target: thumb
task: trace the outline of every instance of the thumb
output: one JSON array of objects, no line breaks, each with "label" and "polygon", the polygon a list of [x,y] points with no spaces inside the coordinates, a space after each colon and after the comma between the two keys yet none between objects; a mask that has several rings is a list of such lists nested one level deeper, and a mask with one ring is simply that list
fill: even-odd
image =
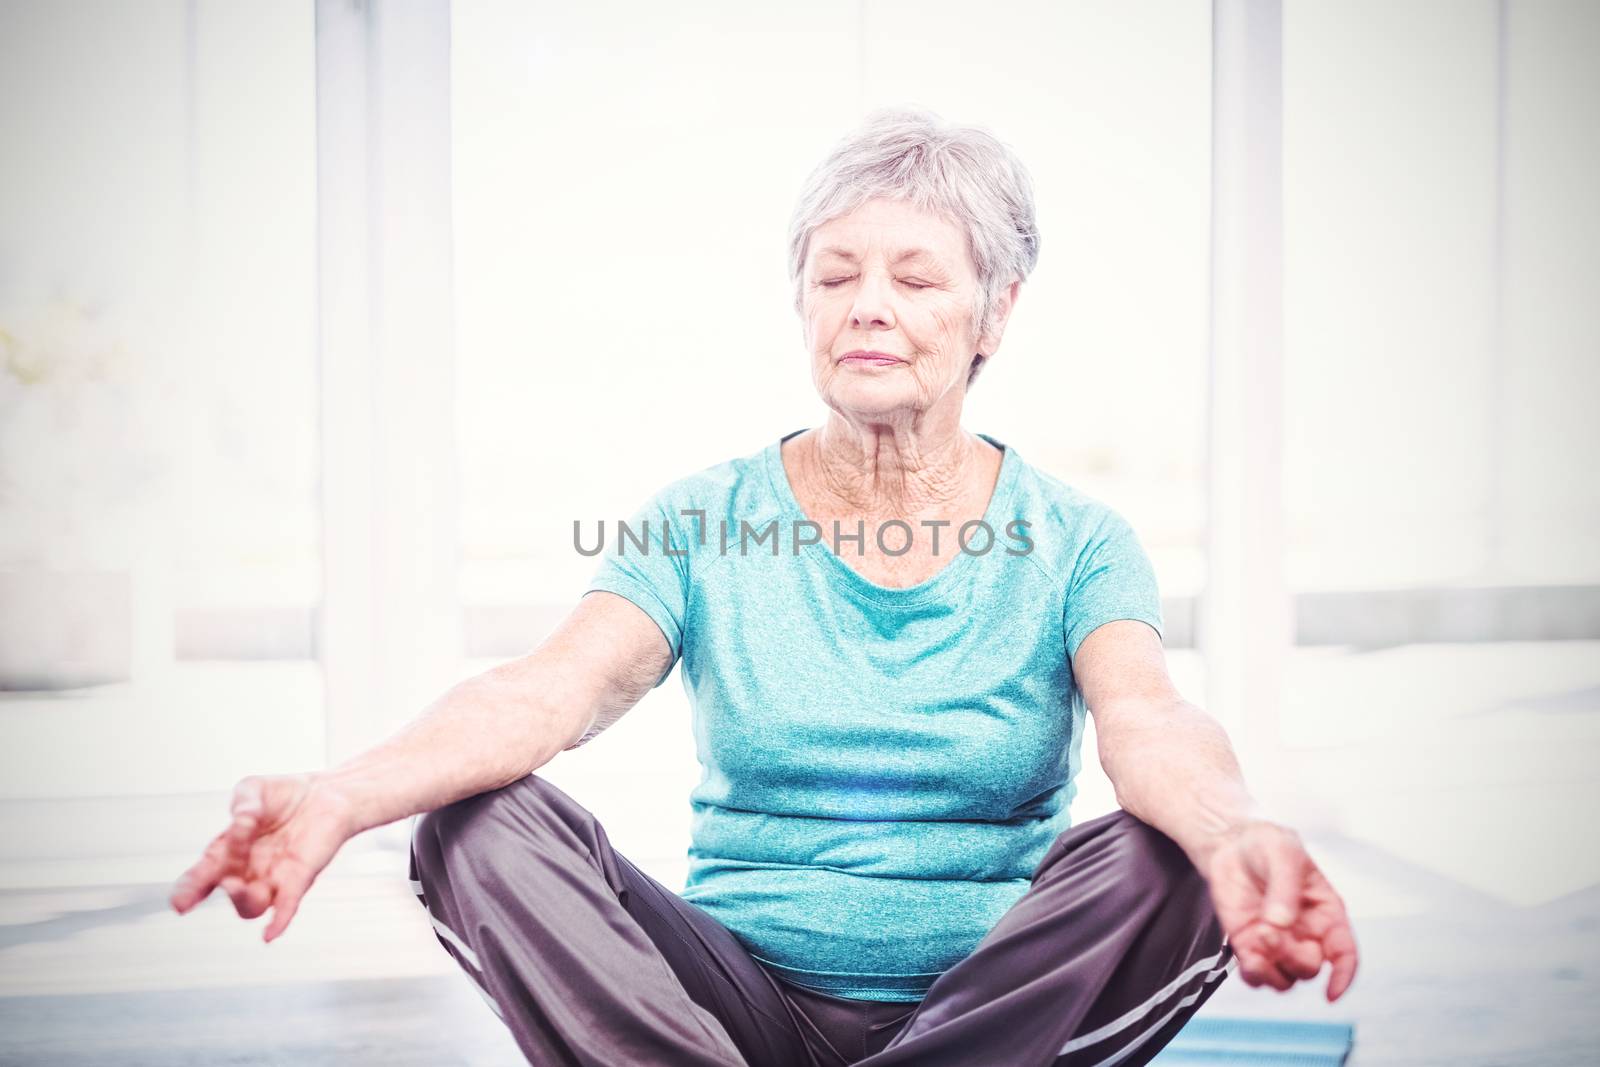
[{"label": "thumb", "polygon": [[235,786],[230,807],[231,812],[235,817],[244,816],[260,816],[263,807],[262,778],[253,775],[241,779]]},{"label": "thumb", "polygon": [[1275,839],[1267,849],[1268,874],[1262,917],[1268,923],[1281,928],[1290,927],[1298,918],[1308,858],[1299,843],[1291,835]]}]

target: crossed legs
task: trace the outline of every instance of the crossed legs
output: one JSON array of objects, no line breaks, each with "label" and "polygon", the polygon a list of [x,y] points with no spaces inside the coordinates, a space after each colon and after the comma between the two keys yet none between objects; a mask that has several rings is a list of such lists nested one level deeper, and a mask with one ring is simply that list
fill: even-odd
[{"label": "crossed legs", "polygon": [[1173,841],[1120,811],[1061,833],[1040,861],[1028,891],[969,955],[941,976],[918,1005],[862,1004],[860,1046],[822,1032],[789,987],[763,970],[728,929],[639,870],[612,848],[595,816],[547,780],[534,776],[417,817],[412,824],[411,880],[436,932],[533,1064],[794,1067],[902,1067],[1138,1065],[1147,1062],[1189,1018],[1233,965],[1203,881]]}]

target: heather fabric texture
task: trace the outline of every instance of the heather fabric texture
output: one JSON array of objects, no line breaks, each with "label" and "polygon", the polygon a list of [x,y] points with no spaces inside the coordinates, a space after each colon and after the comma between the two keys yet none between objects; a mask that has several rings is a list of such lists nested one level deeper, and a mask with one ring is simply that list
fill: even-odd
[{"label": "heather fabric texture", "polygon": [[760,961],[794,984],[852,999],[911,1002],[972,949],[1029,887],[1030,877],[1051,843],[1069,824],[1086,710],[1069,661],[1089,632],[1111,620],[1134,619],[1163,631],[1154,569],[1132,528],[1113,508],[1027,464],[1016,451],[983,434],[1005,453],[985,519],[995,537],[988,553],[979,530],[961,552],[952,527],[939,531],[944,568],[912,588],[885,588],[862,577],[845,562],[858,549],[823,529],[821,543],[794,545],[812,535],[781,464],[780,441],[674,482],[658,492],[627,521],[638,540],[618,539],[612,523],[590,588],[629,598],[658,624],[682,667],[702,776],[692,791],[689,875],[681,895],[728,927]]}]

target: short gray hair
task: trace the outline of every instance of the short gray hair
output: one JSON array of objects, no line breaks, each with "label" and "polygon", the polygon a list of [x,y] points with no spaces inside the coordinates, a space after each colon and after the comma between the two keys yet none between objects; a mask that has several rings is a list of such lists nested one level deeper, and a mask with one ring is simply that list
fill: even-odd
[{"label": "short gray hair", "polygon": [[[862,126],[842,139],[806,180],[789,228],[789,267],[797,313],[803,309],[803,270],[810,238],[817,228],[879,196],[905,201],[920,209],[943,215],[965,230],[979,283],[973,322],[982,329],[993,315],[998,297],[1012,282],[1025,280],[1037,263],[1040,239],[1036,224],[1032,180],[1015,153],[984,128],[952,125],[924,108],[901,107],[878,110],[867,117]],[[972,362],[969,385],[984,359],[981,354]]]}]

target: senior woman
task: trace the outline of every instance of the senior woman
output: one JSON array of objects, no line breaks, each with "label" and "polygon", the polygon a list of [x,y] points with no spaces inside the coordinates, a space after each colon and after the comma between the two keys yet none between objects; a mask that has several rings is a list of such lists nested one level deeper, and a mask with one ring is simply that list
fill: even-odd
[{"label": "senior woman", "polygon": [[[1156,1054],[1236,965],[1246,982],[1284,990],[1330,963],[1329,1000],[1349,986],[1358,958],[1342,903],[1292,832],[1255,811],[1222,729],[1175,691],[1164,664],[1158,585],[1136,535],[1115,510],[1028,464],[1011,446],[961,425],[965,394],[992,359],[1039,250],[1029,177],[1009,150],[987,133],[901,109],[877,114],[841,143],[810,177],[790,227],[790,265],[812,380],[828,412],[824,422],[663,487],[620,532],[570,616],[534,652],[459,684],[392,740],[328,772],[245,778],[236,791],[233,823],[174,888],[173,907],[185,912],[220,883],[246,918],[274,910],[265,938],[281,935],[315,875],[354,832],[412,815],[411,881],[438,935],[534,1063],[601,1065],[1014,1065],[1141,1064]],[[680,893],[659,884],[617,852],[590,811],[533,771],[605,730],[681,662],[703,774],[693,792],[689,879]],[[1101,756],[1123,810],[1073,826],[1069,817],[1086,711],[1096,716]]]}]

